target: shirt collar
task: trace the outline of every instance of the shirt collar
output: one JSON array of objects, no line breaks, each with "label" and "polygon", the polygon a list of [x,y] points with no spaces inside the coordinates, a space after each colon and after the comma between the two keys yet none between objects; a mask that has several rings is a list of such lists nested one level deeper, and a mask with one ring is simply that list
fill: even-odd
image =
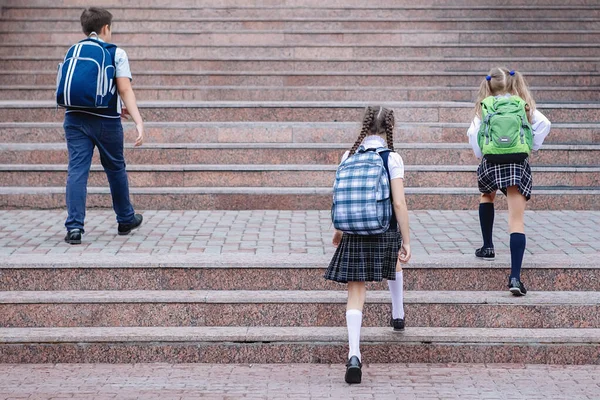
[{"label": "shirt collar", "polygon": [[386,142],[381,136],[377,135],[370,135],[364,138],[362,145],[366,147],[366,148],[375,147],[387,147],[387,143]]},{"label": "shirt collar", "polygon": [[99,41],[100,42],[105,43],[105,41],[98,36],[95,32],[92,32],[89,36],[88,34],[88,38]]}]

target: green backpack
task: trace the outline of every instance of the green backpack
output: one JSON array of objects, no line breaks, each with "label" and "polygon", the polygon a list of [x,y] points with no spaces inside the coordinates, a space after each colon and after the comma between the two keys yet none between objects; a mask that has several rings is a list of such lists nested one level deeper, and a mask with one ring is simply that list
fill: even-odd
[{"label": "green backpack", "polygon": [[526,104],[524,100],[517,96],[495,98],[497,97],[489,96],[482,101],[482,124],[478,136],[478,143],[484,156],[490,161],[500,163],[505,162],[518,162],[527,158],[531,152],[533,141],[532,128],[528,120],[525,108]]}]

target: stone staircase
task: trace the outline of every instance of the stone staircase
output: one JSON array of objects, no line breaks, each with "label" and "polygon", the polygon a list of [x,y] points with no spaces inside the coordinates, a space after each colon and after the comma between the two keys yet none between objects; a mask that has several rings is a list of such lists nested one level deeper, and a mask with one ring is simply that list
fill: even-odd
[{"label": "stone staircase", "polygon": [[[486,3],[429,1],[416,6],[407,1],[383,3],[368,7],[352,1],[252,2],[241,6],[235,2],[180,1],[164,6],[157,3],[107,2],[115,16],[114,41],[126,45],[134,74],[134,85],[148,129],[147,145],[126,150],[134,202],[139,209],[326,209],[330,207],[331,184],[336,162],[357,136],[357,124],[367,103],[385,103],[396,110],[398,131],[397,146],[407,165],[408,202],[411,209],[471,209],[477,205],[476,160],[466,142],[466,129],[472,117],[475,89],[490,66],[505,64],[525,72],[541,109],[554,124],[545,148],[533,157],[537,195],[530,204],[531,209],[599,209],[600,108],[597,88],[600,84],[600,8],[592,2],[579,1],[566,6],[555,0],[533,5],[514,0],[501,7]],[[68,45],[82,38],[77,21],[84,3],[36,1],[26,6],[17,1],[5,1],[0,24],[0,54],[4,61],[0,81],[0,208],[63,208],[67,156],[61,133],[62,112],[52,102],[57,64]],[[90,207],[110,207],[110,198],[97,159],[90,180]]]},{"label": "stone staircase", "polygon": [[[278,0],[256,1],[174,0],[167,6],[158,1],[105,0],[104,4],[115,14],[114,42],[123,43],[131,61],[135,87],[149,136],[143,148],[125,148],[134,203],[138,209],[222,210],[271,209],[321,210],[330,208],[332,177],[341,154],[355,141],[364,104],[384,102],[396,110],[397,146],[406,164],[409,209],[476,209],[476,161],[465,139],[476,88],[490,66],[506,64],[525,73],[541,109],[554,124],[543,150],[533,156],[536,191],[529,208],[540,210],[600,210],[600,107],[597,89],[600,84],[600,6],[592,1],[520,1],[440,1],[383,0],[372,6],[357,0]],[[322,280],[326,257],[207,257],[63,257],[14,255],[0,262],[0,362],[313,362],[342,363],[346,347],[343,287]],[[533,290],[525,299],[512,299],[504,289],[508,258],[490,264],[451,255],[444,258],[417,257],[406,272],[408,331],[394,336],[385,325],[390,311],[385,285],[372,285],[365,314],[362,355],[371,362],[449,362],[598,364],[600,359],[600,271],[596,261],[552,257],[528,259],[526,280]],[[62,134],[62,112],[52,102],[55,67],[69,45],[80,38],[78,19],[85,0],[4,1],[0,26],[0,208],[5,209],[63,209],[67,156]],[[108,188],[96,157],[90,178],[88,207],[110,207]]]}]

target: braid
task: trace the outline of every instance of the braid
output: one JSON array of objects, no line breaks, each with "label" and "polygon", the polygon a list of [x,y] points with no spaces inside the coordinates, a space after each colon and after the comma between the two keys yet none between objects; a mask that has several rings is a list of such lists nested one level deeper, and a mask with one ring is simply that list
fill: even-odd
[{"label": "braid", "polygon": [[394,131],[393,133],[395,120],[393,110],[389,109],[391,110],[387,110],[387,112],[385,116],[385,125],[386,139],[388,148],[392,151],[394,151]]},{"label": "braid", "polygon": [[362,126],[361,131],[356,141],[352,147],[349,154],[350,156],[355,154],[362,142],[368,134],[371,128],[374,118],[374,108],[368,107],[365,113]]}]

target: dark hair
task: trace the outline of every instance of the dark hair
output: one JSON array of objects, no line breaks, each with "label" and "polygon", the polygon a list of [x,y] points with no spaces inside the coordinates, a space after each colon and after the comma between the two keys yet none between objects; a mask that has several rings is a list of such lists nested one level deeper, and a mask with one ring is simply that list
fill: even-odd
[{"label": "dark hair", "polygon": [[101,8],[91,7],[84,10],[80,18],[82,28],[84,33],[89,36],[93,32],[99,33],[105,25],[112,25],[112,20],[113,16],[108,10]]},{"label": "dark hair", "polygon": [[350,151],[350,155],[354,155],[367,135],[386,135],[387,147],[394,152],[393,139],[393,132],[395,120],[393,110],[385,108],[381,106],[370,106],[366,108],[362,124],[361,131],[356,141]]}]

